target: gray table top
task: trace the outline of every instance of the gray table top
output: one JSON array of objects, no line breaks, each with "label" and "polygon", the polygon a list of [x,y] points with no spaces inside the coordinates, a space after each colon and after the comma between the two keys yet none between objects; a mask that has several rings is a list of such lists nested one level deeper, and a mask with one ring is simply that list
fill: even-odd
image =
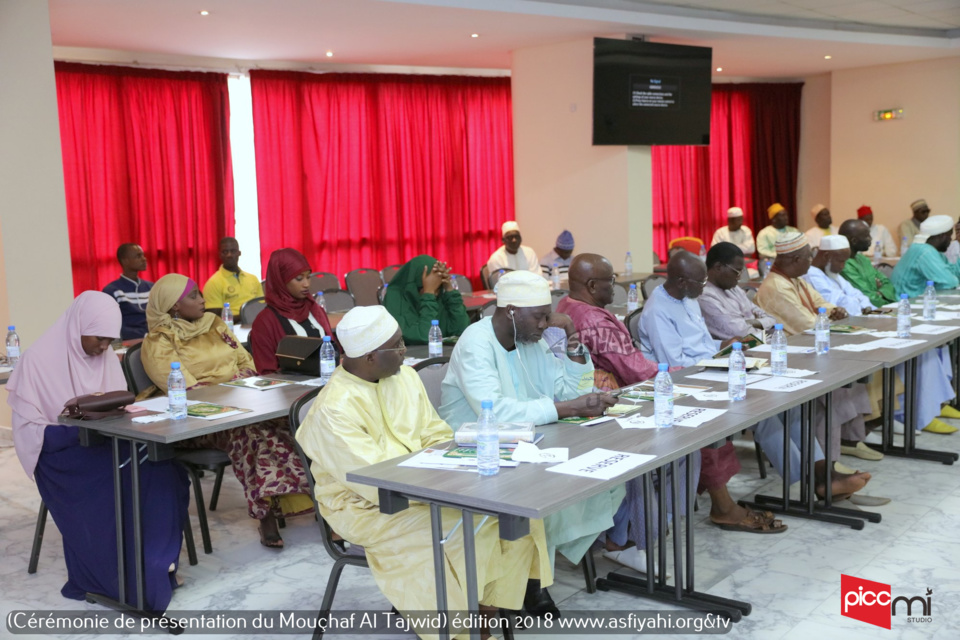
[{"label": "gray table top", "polygon": [[[302,395],[310,391],[313,387],[297,384],[290,384],[263,391],[218,385],[202,387],[187,392],[188,399],[247,409],[251,412],[216,420],[207,420],[189,417],[183,420],[166,420],[145,424],[135,423],[131,420],[139,414],[127,414],[119,418],[90,421],[61,419],[60,423],[93,430],[108,435],[118,436],[142,442],[153,442],[163,444],[171,444],[188,439],[247,425],[287,415],[293,402]],[[282,375],[277,377],[291,380],[307,379],[307,376]]]}]

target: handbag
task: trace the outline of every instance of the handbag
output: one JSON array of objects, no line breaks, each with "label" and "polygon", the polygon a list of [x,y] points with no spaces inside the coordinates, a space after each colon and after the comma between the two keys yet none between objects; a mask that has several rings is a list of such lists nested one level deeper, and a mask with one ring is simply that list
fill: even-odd
[{"label": "handbag", "polygon": [[315,377],[320,375],[320,352],[323,342],[321,338],[298,336],[286,336],[280,340],[275,354],[278,360],[280,369],[284,371],[303,374]]},{"label": "handbag", "polygon": [[79,396],[66,401],[61,415],[72,419],[87,420],[93,420],[111,417],[117,417],[125,414],[123,407],[133,404],[135,400],[135,395],[129,391],[120,390],[116,391],[102,392]]}]

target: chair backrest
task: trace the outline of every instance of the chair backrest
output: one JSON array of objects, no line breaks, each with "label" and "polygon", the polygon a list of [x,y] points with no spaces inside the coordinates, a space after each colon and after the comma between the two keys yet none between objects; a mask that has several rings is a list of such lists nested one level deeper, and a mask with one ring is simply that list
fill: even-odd
[{"label": "chair backrest", "polygon": [[138,343],[128,348],[122,362],[122,369],[128,386],[128,390],[136,395],[147,389],[154,384],[147,374],[142,363],[142,355],[141,351],[142,343]]},{"label": "chair backrest", "polygon": [[324,295],[326,311],[331,312],[335,312],[348,311],[356,305],[353,297],[351,293],[338,288],[323,291]]},{"label": "chair backrest", "polygon": [[672,239],[668,246],[668,251],[677,248],[682,248],[695,255],[699,255],[701,246],[706,246],[702,239],[690,236],[684,236]]},{"label": "chair backrest", "polygon": [[490,289],[492,288],[489,282],[489,269],[487,264],[483,264],[480,270],[480,275],[482,287],[486,289]]},{"label": "chair backrest", "polygon": [[642,299],[647,300],[654,290],[658,286],[666,281],[666,277],[661,275],[653,274],[644,279],[641,286]]},{"label": "chair backrest", "polygon": [[612,305],[627,305],[627,290],[625,286],[620,284],[615,283],[613,287],[613,298]]},{"label": "chair backrest", "polygon": [[491,290],[495,289],[497,283],[502,276],[507,273],[513,270],[511,269],[500,269],[488,275],[489,288]]},{"label": "chair backrest", "polygon": [[879,263],[875,268],[889,278],[891,275],[894,268],[893,266],[887,263]]},{"label": "chair backrest", "polygon": [[480,317],[489,317],[493,315],[496,309],[496,300],[490,300],[481,307],[480,312]]},{"label": "chair backrest", "polygon": [[661,264],[661,262],[659,254],[655,251],[653,251],[653,257],[652,255],[653,260],[652,265],[656,266]]},{"label": "chair backrest", "polygon": [[750,286],[741,286],[744,291],[748,299],[753,303],[757,293],[757,288]]},{"label": "chair backrest", "polygon": [[318,271],[311,274],[310,289],[311,293],[315,294],[321,291],[325,292],[330,289],[340,289],[342,288],[339,280],[335,274],[327,272]]},{"label": "chair backrest", "polygon": [[389,284],[396,273],[404,265],[400,264],[393,265],[389,265],[380,270],[380,274],[383,284]]},{"label": "chair backrest", "polygon": [[435,357],[419,362],[413,367],[420,377],[431,403],[435,409],[439,409],[440,405],[441,391],[441,384],[446,374],[450,358],[448,357]]},{"label": "chair backrest", "polygon": [[240,324],[245,325],[251,325],[258,314],[265,309],[267,305],[264,297],[258,297],[247,301],[241,306],[239,316]]},{"label": "chair backrest", "polygon": [[452,278],[456,279],[457,286],[462,295],[471,295],[473,292],[472,284],[469,278],[463,275],[456,274],[452,274]]},{"label": "chair backrest", "polygon": [[633,341],[635,347],[640,348],[639,329],[640,317],[642,309],[637,309],[626,316],[624,322]]},{"label": "chair backrest", "polygon": [[349,272],[345,276],[345,281],[347,289],[352,295],[357,306],[375,306],[380,304],[378,293],[383,282],[379,273],[376,269],[360,268]]},{"label": "chair backrest", "polygon": [[314,505],[317,521],[322,533],[323,546],[332,559],[336,561],[348,554],[334,542],[332,535],[333,531],[327,522],[322,518],[315,492],[315,481],[311,469],[311,461],[296,440],[296,433],[323,387],[310,390],[292,403],[288,417],[288,423],[290,428],[294,446],[301,460],[308,483],[311,499]]},{"label": "chair backrest", "polygon": [[551,303],[552,311],[556,311],[558,305],[561,300],[569,295],[569,291],[565,290],[552,290],[551,293]]}]

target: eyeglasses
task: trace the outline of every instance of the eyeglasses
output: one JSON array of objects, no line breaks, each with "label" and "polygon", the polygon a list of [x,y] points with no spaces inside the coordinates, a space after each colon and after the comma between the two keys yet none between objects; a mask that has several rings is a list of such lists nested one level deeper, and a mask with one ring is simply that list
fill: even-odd
[{"label": "eyeglasses", "polygon": [[398,346],[393,348],[385,348],[373,350],[376,352],[385,352],[402,351],[406,349],[405,341],[401,338]]},{"label": "eyeglasses", "polygon": [[699,285],[700,287],[704,287],[708,281],[707,279],[702,280],[702,281],[689,278],[688,278],[681,276],[680,279],[684,280],[693,284]]},{"label": "eyeglasses", "polygon": [[613,286],[616,282],[617,274],[614,274],[608,278],[591,278],[586,281],[587,286],[592,281],[604,282],[608,282]]},{"label": "eyeglasses", "polygon": [[736,269],[731,266],[727,264],[721,263],[721,267],[722,266],[734,272],[738,277],[742,274],[743,270],[743,268],[739,269]]}]

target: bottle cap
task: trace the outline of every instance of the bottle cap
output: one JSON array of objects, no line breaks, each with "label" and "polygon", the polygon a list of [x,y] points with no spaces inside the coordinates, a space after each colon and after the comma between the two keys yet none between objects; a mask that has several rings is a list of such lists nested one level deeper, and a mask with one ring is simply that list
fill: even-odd
[{"label": "bottle cap", "polygon": [[934,281],[927,281],[926,284],[926,286],[931,287],[929,286],[934,286]]},{"label": "bottle cap", "polygon": [[439,320],[435,319],[431,321],[431,325],[434,326],[438,326],[439,324]]},{"label": "bottle cap", "polygon": [[172,362],[171,365],[171,369],[174,370],[178,370],[182,367],[181,366],[180,362]]},{"label": "bottle cap", "polygon": [[818,312],[822,314],[825,313],[826,313],[826,308],[820,307],[818,310]]},{"label": "bottle cap", "polygon": [[481,409],[492,409],[493,407],[493,401],[491,400],[482,400],[481,403]]},{"label": "bottle cap", "polygon": [[908,299],[908,294],[904,293],[903,292],[900,296],[901,301],[902,300],[904,300]]},{"label": "bottle cap", "polygon": [[778,323],[774,325],[774,330],[782,331],[783,329],[783,325],[779,323]]},{"label": "bottle cap", "polygon": [[631,252],[629,251],[627,251],[627,255],[631,255]]},{"label": "bottle cap", "polygon": [[658,371],[661,372],[667,372],[669,368],[669,364],[667,363],[659,363],[658,366]]},{"label": "bottle cap", "polygon": [[224,303],[224,308],[230,308],[230,303]]},{"label": "bottle cap", "polygon": [[316,295],[319,296],[323,296],[324,294],[324,292],[322,291],[318,291]]},{"label": "bottle cap", "polygon": [[13,331],[15,330],[15,326],[14,325],[11,325],[7,327],[9,331]]},{"label": "bottle cap", "polygon": [[733,351],[742,351],[742,344],[739,342],[734,342],[733,344],[732,342],[732,347]]},{"label": "bottle cap", "polygon": [[331,336],[327,335],[323,336],[323,342],[328,343],[326,342],[331,342]]},{"label": "bottle cap", "polygon": [[557,267],[559,266],[557,261],[554,261],[553,263],[553,267]]},{"label": "bottle cap", "polygon": [[636,285],[635,283],[631,283],[630,285],[630,289],[636,289]]}]

